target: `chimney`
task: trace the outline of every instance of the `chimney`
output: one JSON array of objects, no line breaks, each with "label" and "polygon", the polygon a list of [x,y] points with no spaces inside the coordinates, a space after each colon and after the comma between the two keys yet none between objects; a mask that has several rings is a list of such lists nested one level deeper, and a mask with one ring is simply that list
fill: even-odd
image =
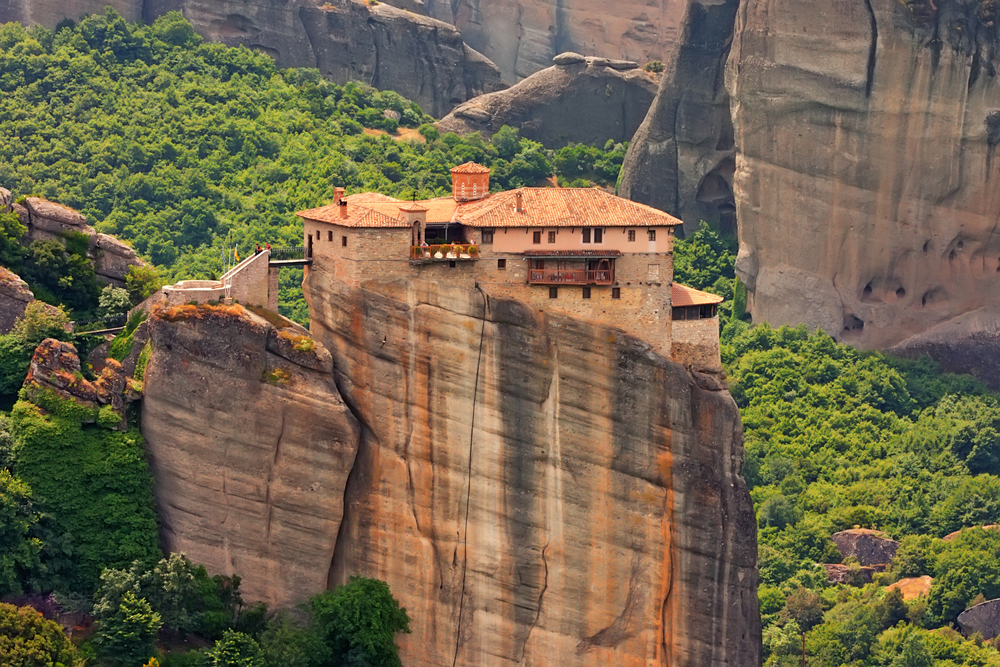
[{"label": "chimney", "polygon": [[338,200],[339,215],[341,219],[346,219],[348,216],[347,208],[348,210],[348,202],[343,198]]},{"label": "chimney", "polygon": [[517,213],[524,213],[523,193],[519,189],[515,194],[515,209]]}]

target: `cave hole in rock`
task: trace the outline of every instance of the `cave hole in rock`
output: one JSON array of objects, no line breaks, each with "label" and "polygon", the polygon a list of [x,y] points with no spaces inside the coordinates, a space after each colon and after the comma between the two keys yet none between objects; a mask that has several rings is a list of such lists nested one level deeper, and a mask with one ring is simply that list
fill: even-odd
[{"label": "cave hole in rock", "polygon": [[997,269],[996,267],[996,272],[1000,273],[1000,258],[998,258]]},{"label": "cave hole in rock", "polygon": [[956,249],[960,251],[964,249],[964,241],[960,240],[959,240],[956,245]]},{"label": "cave hole in rock", "polygon": [[949,262],[953,262],[956,258],[957,254],[955,250],[952,250],[949,254],[948,258]]},{"label": "cave hole in rock", "polygon": [[862,298],[861,296],[862,301],[870,301],[873,293],[873,287],[871,282],[868,282],[863,289],[862,294]]},{"label": "cave hole in rock", "polygon": [[864,327],[864,321],[850,313],[846,313],[844,319],[844,331],[845,335],[856,334],[862,331]]},{"label": "cave hole in rock", "polygon": [[930,241],[928,240],[924,242],[923,247],[922,249],[924,253],[928,253],[930,248]]},{"label": "cave hole in rock", "polygon": [[906,292],[905,288],[901,287],[898,287],[895,293],[897,297],[897,298],[902,299],[906,296]]}]

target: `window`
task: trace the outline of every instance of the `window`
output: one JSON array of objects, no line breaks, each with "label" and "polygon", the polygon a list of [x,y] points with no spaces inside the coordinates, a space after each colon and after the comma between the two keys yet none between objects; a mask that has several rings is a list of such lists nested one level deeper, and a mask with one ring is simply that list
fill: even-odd
[{"label": "window", "polygon": [[594,243],[601,243],[603,236],[603,229],[598,228],[593,230]]},{"label": "window", "polygon": [[347,236],[342,236],[342,247],[346,247],[348,244],[348,240]]},{"label": "window", "polygon": [[316,232],[316,239],[318,242],[321,238],[321,232],[322,231],[318,230]]},{"label": "window", "polygon": [[549,289],[549,298],[552,299],[556,299],[558,296],[558,287],[552,286]]},{"label": "window", "polygon": [[502,271],[506,270],[507,260],[504,258],[502,258],[497,260],[497,269],[501,271]]},{"label": "window", "polygon": [[332,242],[333,240],[333,233],[332,231],[328,231],[328,242]]},{"label": "window", "polygon": [[660,278],[660,264],[649,264],[647,271],[647,282],[658,282]]},{"label": "window", "polygon": [[492,244],[494,237],[494,229],[482,229],[482,244]]},{"label": "window", "polygon": [[591,243],[591,230],[588,228],[584,228],[582,231],[582,243]]},{"label": "window", "polygon": [[651,241],[656,241],[656,230],[654,229],[649,229],[648,232],[648,240]]},{"label": "window", "polygon": [[541,242],[541,232],[539,231],[535,231],[537,232],[533,232],[533,244],[540,244]]},{"label": "window", "polygon": [[715,317],[717,311],[717,307],[714,303],[709,305],[702,305],[700,308],[700,318],[705,319]]},{"label": "window", "polygon": [[627,235],[628,239],[627,237],[628,242],[633,242],[637,239],[636,238],[635,230],[628,230]]},{"label": "window", "polygon": [[555,243],[556,241],[556,232],[554,231],[549,231],[548,234],[548,243]]},{"label": "window", "polygon": [[474,198],[478,197],[478,184],[473,184],[473,196]]},{"label": "window", "polygon": [[590,299],[591,297],[591,288],[589,287],[583,287],[582,290],[582,298],[585,299]]},{"label": "window", "polygon": [[620,299],[620,288],[618,287],[613,287],[612,290],[612,299]]},{"label": "window", "polygon": [[686,319],[686,309],[683,307],[674,307],[672,310],[672,319],[675,321],[682,321]]},{"label": "window", "polygon": [[449,267],[452,268],[456,268],[457,264],[458,263],[454,260],[451,260],[449,263]]}]

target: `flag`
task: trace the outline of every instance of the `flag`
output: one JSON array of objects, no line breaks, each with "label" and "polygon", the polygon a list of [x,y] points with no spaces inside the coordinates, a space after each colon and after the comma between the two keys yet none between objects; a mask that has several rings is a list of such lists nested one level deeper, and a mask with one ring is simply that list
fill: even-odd
[{"label": "flag", "polygon": [[241,261],[240,260],[238,253],[238,248],[236,247],[234,247],[234,253],[235,259],[237,263]]}]

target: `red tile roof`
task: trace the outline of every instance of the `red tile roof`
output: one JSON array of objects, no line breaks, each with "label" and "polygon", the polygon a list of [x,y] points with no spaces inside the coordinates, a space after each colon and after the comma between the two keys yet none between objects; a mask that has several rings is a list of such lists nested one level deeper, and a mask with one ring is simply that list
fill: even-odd
[{"label": "red tile roof", "polygon": [[[483,200],[461,204],[455,216],[456,221],[469,226],[487,228],[530,227],[672,227],[682,224],[680,220],[651,207],[624,199],[595,188],[522,188],[491,195]],[[516,211],[518,194],[522,196],[521,212]]]},{"label": "red tile roof", "polygon": [[489,173],[490,169],[471,161],[455,167],[451,169],[451,173],[456,174],[476,174]]},{"label": "red tile roof", "polygon": [[672,284],[672,307],[679,307],[717,304],[723,301],[723,297],[697,290],[687,286],[676,283]]}]

